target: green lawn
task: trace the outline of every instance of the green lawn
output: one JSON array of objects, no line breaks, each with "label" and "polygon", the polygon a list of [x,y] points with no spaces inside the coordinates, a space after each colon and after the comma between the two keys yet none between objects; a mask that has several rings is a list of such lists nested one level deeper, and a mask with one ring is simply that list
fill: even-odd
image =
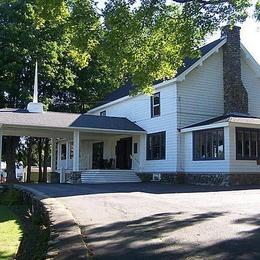
[{"label": "green lawn", "polygon": [[16,216],[8,207],[4,205],[0,205],[0,259],[2,260],[13,259],[13,258],[17,252],[22,236],[22,229],[20,221],[18,220]]}]

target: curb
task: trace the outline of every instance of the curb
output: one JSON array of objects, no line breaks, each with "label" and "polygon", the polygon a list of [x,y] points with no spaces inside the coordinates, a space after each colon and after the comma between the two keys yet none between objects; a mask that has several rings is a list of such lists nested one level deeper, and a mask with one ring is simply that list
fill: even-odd
[{"label": "curb", "polygon": [[43,207],[47,212],[50,224],[50,240],[48,243],[48,248],[46,258],[47,259],[63,260],[68,259],[87,259],[87,248],[83,240],[80,229],[70,211],[66,209],[64,205],[53,198],[51,198],[45,194],[36,190],[32,188],[21,185],[14,184],[13,187],[19,190],[28,194],[32,199],[32,201],[35,200],[41,203]]}]

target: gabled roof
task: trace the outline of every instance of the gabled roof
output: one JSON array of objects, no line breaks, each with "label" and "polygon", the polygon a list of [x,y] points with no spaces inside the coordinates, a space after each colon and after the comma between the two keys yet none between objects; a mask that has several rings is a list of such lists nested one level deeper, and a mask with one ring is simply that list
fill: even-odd
[{"label": "gabled roof", "polygon": [[22,126],[26,127],[57,128],[76,129],[74,128],[89,129],[116,130],[126,131],[143,132],[144,130],[140,127],[126,118],[117,117],[99,116],[90,115],[82,114],[69,113],[53,112],[35,113],[31,113],[24,109],[10,109],[0,109],[0,126]]},{"label": "gabled roof", "polygon": [[[186,58],[184,61],[184,65],[180,68],[179,68],[175,77],[176,78],[193,66],[195,63],[221,43],[224,39],[223,37],[210,43],[200,48],[201,56],[198,58]],[[133,85],[131,81],[127,81],[126,84],[117,89],[110,94],[105,97],[102,102],[98,102],[96,107],[98,107],[106,104],[124,97],[128,96],[133,89],[134,91],[135,86]],[[154,82],[154,85],[163,82],[163,80],[159,80]]]}]

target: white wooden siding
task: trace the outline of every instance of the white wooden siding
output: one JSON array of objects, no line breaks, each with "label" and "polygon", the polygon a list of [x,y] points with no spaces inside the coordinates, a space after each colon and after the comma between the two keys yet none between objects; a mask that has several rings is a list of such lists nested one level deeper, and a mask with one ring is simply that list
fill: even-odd
[{"label": "white wooden siding", "polygon": [[242,75],[242,79],[243,83],[246,88],[248,93],[249,107],[249,113],[252,115],[260,117],[260,79],[258,75],[258,77],[252,69],[247,63],[247,59],[242,55],[241,63]]},{"label": "white wooden siding", "polygon": [[229,145],[229,128],[225,126],[224,131],[224,151],[225,159],[223,160],[219,160],[197,161],[193,161],[193,141],[192,132],[183,133],[183,139],[184,151],[183,162],[184,160],[183,167],[183,171],[187,173],[198,173],[196,174],[205,173],[224,173],[224,174],[229,172],[230,148]]},{"label": "white wooden siding", "polygon": [[223,54],[221,49],[219,52],[215,53],[203,62],[202,66],[199,66],[187,75],[184,81],[177,83],[178,101],[178,127],[181,128],[185,126],[217,116],[223,114],[224,110],[224,102],[223,79]]},{"label": "white wooden siding", "polygon": [[[176,109],[176,85],[173,84],[156,89],[156,92],[160,92],[161,110],[161,114],[159,117],[151,118],[151,111],[150,96],[144,95],[140,95],[129,99],[122,102],[111,105],[105,108],[97,110],[91,114],[99,115],[100,111],[106,110],[106,115],[111,116],[126,117],[147,131],[147,133],[152,133],[166,131],[166,160],[146,160],[146,156],[144,156],[141,163],[143,172],[175,172],[177,164],[177,124],[176,117],[177,113]],[[139,142],[141,154],[146,155],[146,138],[145,134]]]}]

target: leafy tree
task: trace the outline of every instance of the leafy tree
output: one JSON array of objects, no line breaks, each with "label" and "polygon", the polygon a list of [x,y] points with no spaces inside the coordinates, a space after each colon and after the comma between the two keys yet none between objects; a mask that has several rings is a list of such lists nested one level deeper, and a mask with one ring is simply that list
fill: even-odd
[{"label": "leafy tree", "polygon": [[[17,107],[24,108],[28,102],[32,100],[34,68],[35,61],[38,60],[40,73],[39,76],[39,86],[40,100],[48,106],[57,96],[71,88],[78,86],[74,84],[77,75],[77,71],[87,66],[93,50],[98,42],[100,22],[93,5],[89,0],[59,0],[55,1],[49,0],[5,0],[0,2],[0,95],[1,107]],[[14,161],[14,157],[7,156],[7,161],[9,178],[15,180]],[[14,143],[18,144],[13,136],[6,138],[7,146],[13,147]],[[11,152],[15,152],[16,148]]]},{"label": "leafy tree", "polygon": [[[165,0],[141,0],[139,4],[134,0],[110,0],[106,5],[103,13],[105,29],[104,28],[103,48],[109,58],[109,65],[112,69],[112,73],[119,76],[122,80],[131,79],[137,87],[136,92],[142,92],[151,93],[152,89],[152,83],[156,80],[166,79],[174,77],[178,68],[182,65],[185,57],[191,57],[198,56],[198,48],[205,39],[206,34],[211,33],[222,25],[228,23],[232,26],[235,22],[242,22],[246,19],[248,7],[252,5],[251,1],[247,0],[192,0],[173,0],[168,5]],[[256,4],[257,15],[260,4]]]}]

